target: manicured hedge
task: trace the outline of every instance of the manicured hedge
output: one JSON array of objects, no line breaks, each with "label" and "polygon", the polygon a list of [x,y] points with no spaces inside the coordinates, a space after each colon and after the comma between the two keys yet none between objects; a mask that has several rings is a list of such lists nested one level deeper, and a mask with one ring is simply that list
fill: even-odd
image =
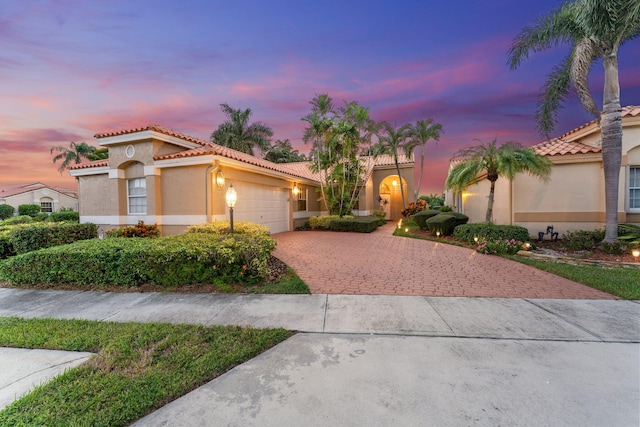
[{"label": "manicured hedge", "polygon": [[453,236],[461,240],[469,242],[473,242],[475,236],[480,240],[484,239],[493,241],[502,240],[509,240],[513,239],[522,242],[526,242],[530,240],[529,233],[527,229],[523,227],[511,225],[489,225],[482,223],[477,224],[470,224],[460,225],[456,227]]},{"label": "manicured hedge", "polygon": [[41,284],[46,283],[112,285],[133,286],[148,283],[171,286],[202,283],[212,283],[221,278],[241,281],[267,278],[269,272],[267,262],[271,252],[275,247],[275,241],[267,235],[221,235],[202,233],[187,233],[182,235],[162,237],[155,239],[123,238],[110,238],[81,241],[68,245],[49,248],[18,255],[0,263],[0,278],[15,284]]},{"label": "manicured hedge", "polygon": [[375,217],[354,217],[356,218],[344,219],[339,219],[331,221],[328,228],[332,231],[360,232],[369,233],[375,231],[379,225],[379,219]]},{"label": "manicured hedge", "polygon": [[25,215],[18,215],[20,216],[15,216],[4,220],[0,222],[0,226],[12,225],[21,224],[26,224],[34,222],[33,218],[31,216]]},{"label": "manicured hedge", "polygon": [[80,240],[92,239],[97,237],[97,225],[89,223],[82,224],[74,223],[44,223],[40,224],[34,224],[25,228],[19,228],[11,231],[11,238],[14,249],[17,254],[21,254],[40,249],[71,243]]},{"label": "manicured hedge", "polygon": [[49,220],[52,222],[79,222],[79,212],[68,210],[63,210],[65,211],[54,212],[49,215]]},{"label": "manicured hedge", "polygon": [[345,219],[351,219],[355,217],[351,215],[345,215],[341,219],[339,215],[323,215],[321,216],[311,216],[309,219],[309,224],[312,230],[329,230],[331,222],[336,220]]},{"label": "manicured hedge", "polygon": [[0,220],[4,220],[13,216],[15,209],[13,206],[5,204],[1,204],[0,207]]},{"label": "manicured hedge", "polygon": [[18,206],[18,211],[19,215],[27,215],[33,217],[35,217],[37,214],[41,213],[41,206],[37,204],[23,204]]},{"label": "manicured hedge", "polygon": [[439,214],[440,212],[436,210],[426,210],[418,212],[410,217],[421,229],[425,230],[427,229],[426,220]]},{"label": "manicured hedge", "polygon": [[425,222],[427,228],[432,234],[436,234],[439,232],[441,236],[451,235],[458,224],[460,220],[454,216],[455,215],[445,214],[439,214],[427,219]]},{"label": "manicured hedge", "polygon": [[[223,234],[230,234],[230,225],[229,221],[216,221],[208,223],[189,226],[186,233],[200,233]],[[250,222],[234,222],[234,234],[269,235],[270,231],[268,227]]]}]

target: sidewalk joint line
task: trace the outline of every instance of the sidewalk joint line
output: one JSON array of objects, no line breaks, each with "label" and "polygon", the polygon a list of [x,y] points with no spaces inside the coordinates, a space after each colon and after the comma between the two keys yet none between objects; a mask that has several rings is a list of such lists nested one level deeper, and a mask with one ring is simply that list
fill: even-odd
[{"label": "sidewalk joint line", "polygon": [[597,334],[574,322],[568,319],[563,316],[548,309],[535,303],[531,300],[527,298],[523,298],[523,300],[542,310],[567,323],[594,337],[603,342],[605,342],[605,339]]}]

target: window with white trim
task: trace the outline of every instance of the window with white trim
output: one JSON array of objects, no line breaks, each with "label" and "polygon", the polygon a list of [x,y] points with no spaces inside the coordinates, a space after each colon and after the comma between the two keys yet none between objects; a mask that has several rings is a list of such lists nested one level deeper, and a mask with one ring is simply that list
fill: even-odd
[{"label": "window with white trim", "polygon": [[300,211],[306,211],[307,209],[307,193],[308,189],[301,189],[297,197],[298,198],[297,203],[297,210]]},{"label": "window with white trim", "polygon": [[50,201],[41,201],[40,204],[41,209],[41,213],[52,213],[53,211],[53,203]]},{"label": "window with white trim", "polygon": [[629,168],[629,208],[636,210],[636,209],[640,210],[640,166],[633,166]]},{"label": "window with white trim", "polygon": [[146,214],[147,210],[146,178],[135,178],[127,180],[128,211],[129,214]]}]

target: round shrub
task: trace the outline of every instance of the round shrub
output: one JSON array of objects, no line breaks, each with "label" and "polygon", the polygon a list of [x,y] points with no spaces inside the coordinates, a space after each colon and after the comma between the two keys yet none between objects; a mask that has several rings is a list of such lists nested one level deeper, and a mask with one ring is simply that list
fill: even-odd
[{"label": "round shrub", "polygon": [[0,220],[4,220],[9,218],[13,216],[15,211],[15,209],[13,206],[5,204],[1,204],[3,205],[0,205]]},{"label": "round shrub", "polygon": [[19,215],[25,215],[29,216],[34,217],[41,212],[41,208],[40,205],[36,204],[21,204],[23,205],[19,205],[18,210]]},{"label": "round shrub", "polygon": [[413,215],[409,218],[412,220],[418,225],[420,229],[425,230],[427,229],[426,221],[430,218],[439,214],[440,212],[436,210],[424,210]]},{"label": "round shrub", "polygon": [[435,235],[439,232],[440,236],[444,236],[451,235],[458,224],[458,220],[455,216],[448,213],[436,215],[430,218],[425,221],[427,228],[431,233]]}]

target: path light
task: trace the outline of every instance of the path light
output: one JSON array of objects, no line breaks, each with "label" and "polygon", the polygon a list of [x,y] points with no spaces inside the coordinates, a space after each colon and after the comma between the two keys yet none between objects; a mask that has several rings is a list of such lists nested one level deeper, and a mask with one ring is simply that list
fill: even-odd
[{"label": "path light", "polygon": [[440,235],[440,231],[437,231],[436,234],[436,235],[439,239]]},{"label": "path light", "polygon": [[236,203],[237,199],[237,195],[236,191],[233,187],[233,183],[232,185],[231,183],[226,193],[226,203],[230,210],[230,231],[233,235],[234,232],[233,215],[233,209]]},{"label": "path light", "polygon": [[478,238],[477,236],[474,236],[474,241],[477,245],[479,239]]},{"label": "path light", "polygon": [[402,219],[400,219],[398,223],[398,228],[400,229],[402,226]]},{"label": "path light", "polygon": [[410,230],[407,228],[405,228],[405,232],[408,232]]},{"label": "path light", "polygon": [[527,242],[524,244],[525,250],[529,251],[527,250],[530,250],[531,246],[531,243]]},{"label": "path light", "polygon": [[634,256],[635,262],[637,262],[640,255],[640,249],[636,249],[632,250],[632,255]]},{"label": "path light", "polygon": [[103,239],[104,237],[104,230],[101,228],[99,231],[98,235],[99,239]]}]

